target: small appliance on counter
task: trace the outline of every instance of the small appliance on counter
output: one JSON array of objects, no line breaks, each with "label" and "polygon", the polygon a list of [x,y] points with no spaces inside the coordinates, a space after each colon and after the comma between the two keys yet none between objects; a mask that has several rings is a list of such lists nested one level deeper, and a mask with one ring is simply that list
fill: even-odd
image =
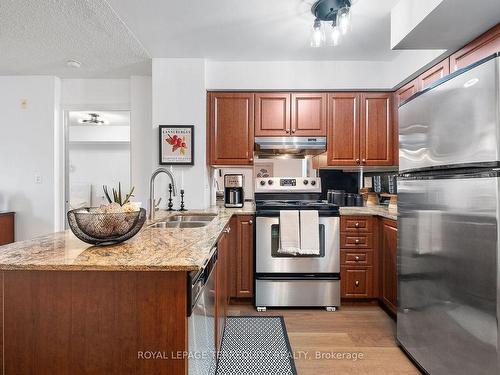
[{"label": "small appliance on counter", "polygon": [[244,188],[243,190],[244,182],[244,178],[243,174],[224,174],[224,206],[230,208],[239,208],[243,207],[244,203]]}]

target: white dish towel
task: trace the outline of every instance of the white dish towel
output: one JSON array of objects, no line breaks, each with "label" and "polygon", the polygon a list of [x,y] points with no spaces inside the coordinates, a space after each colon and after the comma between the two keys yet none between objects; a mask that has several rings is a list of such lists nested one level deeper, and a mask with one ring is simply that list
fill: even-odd
[{"label": "white dish towel", "polygon": [[314,210],[304,210],[300,212],[300,249],[298,254],[305,255],[320,255],[319,230],[319,216],[318,211]]},{"label": "white dish towel", "polygon": [[297,254],[300,249],[300,242],[299,211],[297,210],[280,210],[280,246],[278,250],[279,253],[288,254]]}]

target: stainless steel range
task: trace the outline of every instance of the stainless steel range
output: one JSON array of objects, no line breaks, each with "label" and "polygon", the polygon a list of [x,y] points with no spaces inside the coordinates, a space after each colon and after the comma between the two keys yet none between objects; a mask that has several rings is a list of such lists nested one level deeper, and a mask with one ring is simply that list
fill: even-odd
[{"label": "stainless steel range", "polygon": [[[324,307],[328,310],[335,310],[340,304],[340,252],[339,247],[340,223],[338,206],[320,200],[321,190],[320,178],[257,178],[255,189],[256,213],[256,281],[255,302],[257,309],[261,311],[268,307],[288,307],[293,306],[316,307]],[[317,211],[317,232],[313,229],[316,225],[311,226],[301,221],[299,230],[302,241],[316,237],[318,246],[317,253],[302,253],[299,248],[296,253],[282,252],[280,228],[283,212],[292,211],[301,216],[307,211]],[[302,226],[307,227],[307,231]]]}]

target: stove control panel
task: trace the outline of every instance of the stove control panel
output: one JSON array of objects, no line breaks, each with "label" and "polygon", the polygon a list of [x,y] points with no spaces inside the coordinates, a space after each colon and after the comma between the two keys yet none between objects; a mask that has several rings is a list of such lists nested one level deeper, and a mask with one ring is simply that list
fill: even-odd
[{"label": "stove control panel", "polygon": [[255,193],[276,192],[309,192],[314,193],[321,192],[321,182],[320,178],[314,177],[275,177],[271,178],[255,178]]}]

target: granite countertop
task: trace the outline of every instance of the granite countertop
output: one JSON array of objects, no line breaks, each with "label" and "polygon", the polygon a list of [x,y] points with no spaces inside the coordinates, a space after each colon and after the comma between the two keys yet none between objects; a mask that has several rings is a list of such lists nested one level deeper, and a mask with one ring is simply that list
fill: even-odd
[{"label": "granite countertop", "polygon": [[397,213],[388,210],[387,206],[373,206],[371,207],[340,207],[340,215],[358,215],[362,216],[367,215],[379,216],[385,218],[393,220],[397,220]]},{"label": "granite countertop", "polygon": [[[47,270],[76,271],[92,270],[97,271],[190,271],[197,270],[203,265],[221,233],[233,215],[251,215],[256,212],[253,203],[248,203],[242,208],[227,208],[217,206],[202,210],[190,210],[182,214],[195,214],[212,213],[217,215],[207,226],[199,228],[150,228],[151,221],[147,221],[139,233],[131,239],[120,244],[108,246],[91,246],[77,239],[70,230],[39,237],[30,240],[18,242],[0,247],[0,270]],[[376,207],[340,207],[340,215],[374,215],[396,220],[398,216],[388,212],[387,208],[380,206]],[[171,215],[179,214],[179,212],[158,211],[155,222],[160,221]]]},{"label": "granite countertop", "polygon": [[[254,214],[253,205],[246,205],[240,209],[232,209],[221,207],[212,207],[208,209],[187,211],[182,214],[213,213],[217,215],[207,226],[199,228],[174,229],[154,228],[147,227],[154,222],[148,221],[137,235],[125,242],[116,245],[106,246],[92,246],[77,239],[72,232],[68,230],[0,247],[0,270],[47,270],[76,271],[91,270],[114,271],[191,271],[199,269],[204,263],[222,231],[229,221],[233,214]],[[178,212],[159,211],[156,216],[155,221],[161,221],[170,215],[180,214]]]}]

